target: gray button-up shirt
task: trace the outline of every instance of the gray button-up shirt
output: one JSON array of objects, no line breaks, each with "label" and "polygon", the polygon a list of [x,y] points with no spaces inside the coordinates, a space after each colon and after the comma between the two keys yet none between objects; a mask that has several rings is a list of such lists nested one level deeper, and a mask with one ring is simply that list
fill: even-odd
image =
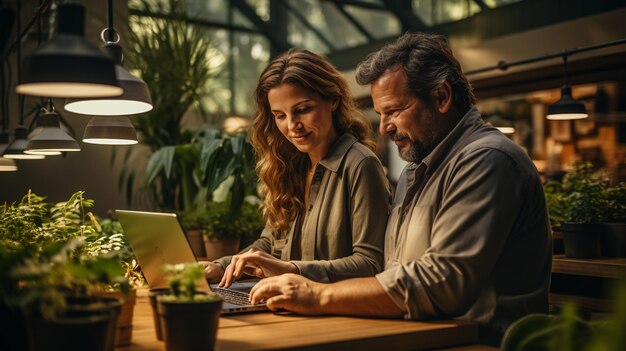
[{"label": "gray button-up shirt", "polygon": [[541,181],[536,169],[525,152],[497,130],[483,122],[478,111],[472,108],[441,143],[420,164],[409,164],[404,170],[397,187],[386,232],[385,253],[385,271],[375,276],[396,305],[404,311],[406,319],[421,319],[455,317],[486,324],[497,332],[503,332],[512,321],[528,313],[547,311],[551,262],[551,243],[547,213]]},{"label": "gray button-up shirt", "polygon": [[[381,271],[383,266],[383,252],[384,236],[391,200],[391,191],[379,160],[373,152],[361,143],[350,133],[345,133],[336,140],[327,154],[317,165],[310,189],[309,200],[302,222],[300,247],[301,259],[292,262],[297,265],[302,275],[318,282],[331,282],[354,277],[372,276]],[[293,221],[288,235],[282,238],[267,227],[256,242],[242,252],[254,247],[269,253],[284,260],[291,260],[292,241],[297,221]],[[216,261],[225,267],[230,263],[231,257],[225,257]]]}]

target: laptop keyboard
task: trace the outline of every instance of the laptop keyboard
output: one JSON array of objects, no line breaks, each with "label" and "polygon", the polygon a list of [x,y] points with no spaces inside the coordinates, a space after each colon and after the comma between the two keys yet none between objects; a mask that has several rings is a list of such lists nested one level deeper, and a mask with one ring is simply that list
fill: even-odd
[{"label": "laptop keyboard", "polygon": [[251,304],[249,300],[249,294],[247,293],[235,290],[216,287],[212,289],[214,293],[218,294],[223,298],[225,302],[227,302],[239,305],[249,305]]}]

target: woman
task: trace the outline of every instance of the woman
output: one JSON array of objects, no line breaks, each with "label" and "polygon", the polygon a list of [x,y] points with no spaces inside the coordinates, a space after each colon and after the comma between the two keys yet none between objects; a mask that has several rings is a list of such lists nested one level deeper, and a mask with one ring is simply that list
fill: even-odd
[{"label": "woman", "polygon": [[369,135],[371,130],[366,121],[357,116],[346,82],[340,73],[324,58],[309,51],[292,49],[271,62],[262,74],[255,93],[257,110],[251,134],[251,141],[258,155],[257,170],[264,199],[262,208],[267,224],[259,239],[238,255],[223,258],[208,264],[205,270],[207,278],[214,280],[221,278],[220,286],[228,286],[243,273],[264,277],[288,273],[296,273],[321,282],[331,282],[353,277],[374,275],[382,269],[384,234],[389,210],[390,190],[380,162],[373,152],[374,144]]}]

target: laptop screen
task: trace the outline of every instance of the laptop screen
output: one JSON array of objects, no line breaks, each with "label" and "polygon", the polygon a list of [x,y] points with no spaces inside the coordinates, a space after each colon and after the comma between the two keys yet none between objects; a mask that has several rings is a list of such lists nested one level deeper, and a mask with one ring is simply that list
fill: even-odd
[{"label": "laptop screen", "polygon": [[[115,210],[117,217],[120,222],[126,237],[132,249],[150,288],[167,288],[167,274],[162,269],[165,264],[193,263],[197,261],[175,214],[124,210]],[[210,291],[210,287],[204,278],[198,280],[197,286],[199,291]]]}]

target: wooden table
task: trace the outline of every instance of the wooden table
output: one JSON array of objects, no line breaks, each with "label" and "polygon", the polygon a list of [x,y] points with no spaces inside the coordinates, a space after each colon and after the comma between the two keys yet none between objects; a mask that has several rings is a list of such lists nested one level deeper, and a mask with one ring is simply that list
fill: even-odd
[{"label": "wooden table", "polygon": [[[389,349],[394,351],[427,349],[448,347],[452,350],[493,350],[493,348],[474,345],[478,338],[478,328],[474,323],[457,321],[423,322],[343,317],[307,317],[290,314],[279,315],[267,312],[224,317],[220,318],[216,350],[259,350],[278,349],[301,350],[321,349],[326,350],[374,350]],[[137,300],[133,322],[133,336],[131,345],[116,350],[123,351],[165,350],[165,344],[156,339],[151,312],[146,290],[139,290],[137,296]],[[459,345],[468,345],[469,348],[457,347]]]}]

